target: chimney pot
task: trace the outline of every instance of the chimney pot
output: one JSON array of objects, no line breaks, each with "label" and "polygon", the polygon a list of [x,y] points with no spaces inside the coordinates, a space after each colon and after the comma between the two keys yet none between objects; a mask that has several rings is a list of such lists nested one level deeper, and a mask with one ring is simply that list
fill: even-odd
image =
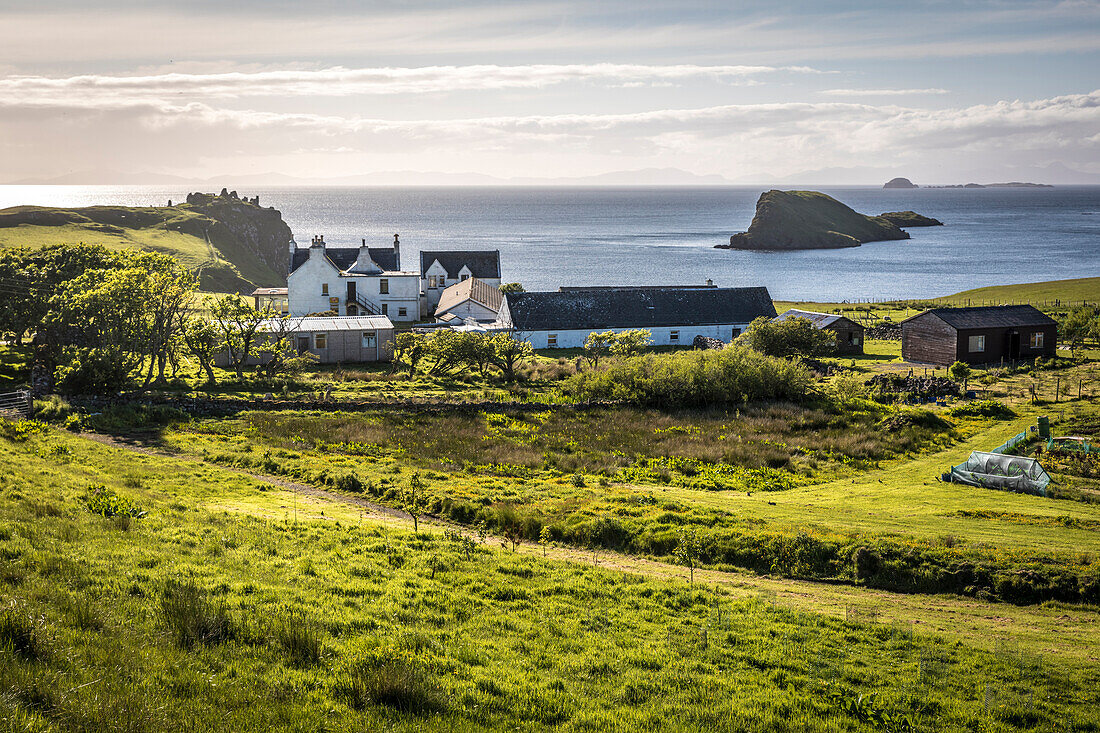
[{"label": "chimney pot", "polygon": [[713,286],[713,282],[712,279],[708,278],[706,281],[706,283],[707,287],[711,287]]}]

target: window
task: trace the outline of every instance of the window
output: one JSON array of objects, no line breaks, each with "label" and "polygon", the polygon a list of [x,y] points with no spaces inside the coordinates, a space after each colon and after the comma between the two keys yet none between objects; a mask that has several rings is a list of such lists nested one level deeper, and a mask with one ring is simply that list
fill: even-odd
[{"label": "window", "polygon": [[329,283],[322,283],[321,288],[321,292],[322,296],[329,296]]},{"label": "window", "polygon": [[670,330],[670,342],[679,342],[679,330]]},{"label": "window", "polygon": [[315,333],[314,336],[314,348],[318,350],[322,350],[327,348],[327,333]]},{"label": "window", "polygon": [[389,294],[389,282],[387,278],[383,278],[379,280],[379,294]]},{"label": "window", "polygon": [[407,315],[407,308],[403,307],[399,307],[398,314],[399,317],[406,317]]},{"label": "window", "polygon": [[471,277],[467,274],[463,274],[461,277],[461,281],[465,281]]},{"label": "window", "polygon": [[557,348],[558,344],[557,339],[558,334],[554,333],[552,334],[548,334],[547,339],[547,348]]},{"label": "window", "polygon": [[444,276],[439,276],[438,281],[439,287],[445,287],[446,283],[446,277]]},{"label": "window", "polygon": [[1030,345],[1032,349],[1042,349],[1044,346],[1044,332],[1033,332],[1030,336]]},{"label": "window", "polygon": [[428,276],[428,288],[437,288],[437,276]]},{"label": "window", "polygon": [[741,335],[742,329],[738,328],[733,328],[731,332],[731,339],[735,339]]},{"label": "window", "polygon": [[367,331],[362,333],[362,348],[375,348],[377,344],[376,332],[372,331]]},{"label": "window", "polygon": [[975,336],[970,336],[968,345],[970,353],[979,353],[985,351],[985,335],[977,335]]},{"label": "window", "polygon": [[388,315],[388,304],[384,302],[381,306],[381,314],[384,315]]}]

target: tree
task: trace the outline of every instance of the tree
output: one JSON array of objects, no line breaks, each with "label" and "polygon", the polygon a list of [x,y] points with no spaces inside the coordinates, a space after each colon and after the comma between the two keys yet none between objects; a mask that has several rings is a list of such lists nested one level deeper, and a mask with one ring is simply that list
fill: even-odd
[{"label": "tree", "polygon": [[675,557],[679,563],[689,568],[689,584],[693,584],[693,577],[694,569],[698,562],[700,555],[701,548],[696,528],[681,528],[679,535],[679,541],[675,553]]},{"label": "tree", "polygon": [[539,543],[542,544],[544,557],[546,556],[547,547],[553,544],[553,535],[549,525],[543,525],[540,531],[539,538]]},{"label": "tree", "polygon": [[424,355],[426,344],[426,338],[423,334],[407,331],[396,335],[392,341],[393,347],[393,363],[396,368],[405,370],[411,375],[416,371],[417,367]]},{"label": "tree", "polygon": [[143,253],[134,264],[148,272],[146,309],[149,364],[143,387],[154,381],[154,370],[156,374],[156,384],[163,384],[165,380],[165,368],[173,354],[178,349],[185,324],[185,311],[193,296],[197,285],[194,274],[180,266],[178,262],[169,256],[155,253]]},{"label": "tree", "polygon": [[184,342],[192,356],[197,360],[201,368],[207,374],[207,385],[212,387],[217,384],[213,367],[214,356],[222,349],[223,345],[219,331],[208,319],[200,317],[187,318],[183,332]]},{"label": "tree", "polygon": [[746,332],[739,337],[738,341],[761,353],[769,356],[815,358],[826,356],[836,351],[836,338],[833,332],[817,328],[809,319],[798,317],[790,318],[780,321],[775,321],[766,317],[758,318],[752,322]]},{"label": "tree", "polygon": [[606,332],[593,332],[589,334],[584,343],[584,352],[585,358],[589,361],[593,368],[598,368],[598,364],[601,359],[610,353],[611,346],[617,334],[611,330]]},{"label": "tree", "polygon": [[243,379],[243,367],[254,354],[257,341],[257,334],[263,322],[273,317],[274,313],[270,309],[256,310],[236,296],[230,294],[217,299],[211,310],[214,324],[228,353],[229,361],[239,379]]},{"label": "tree", "polygon": [[955,381],[963,383],[963,391],[965,394],[967,381],[972,372],[970,365],[961,361],[955,361],[949,368],[950,375]]},{"label": "tree", "polygon": [[500,292],[507,294],[508,293],[519,293],[526,292],[521,283],[517,282],[501,284],[499,287]]},{"label": "tree", "polygon": [[492,350],[490,359],[493,365],[501,370],[505,380],[511,382],[516,380],[516,369],[520,362],[533,357],[534,350],[530,343],[513,338],[511,334],[502,332],[489,336],[489,342]]},{"label": "tree", "polygon": [[418,518],[426,509],[426,498],[424,495],[424,490],[425,486],[419,472],[414,472],[410,478],[409,482],[409,486],[403,497],[403,508],[410,516],[414,524],[414,533],[418,531]]},{"label": "tree", "polygon": [[302,321],[283,314],[269,320],[266,328],[261,341],[258,336],[258,352],[270,354],[270,359],[256,368],[263,376],[270,380],[280,375],[299,374],[305,367],[318,361],[318,357],[311,352],[298,353],[294,348],[293,340]]},{"label": "tree", "polygon": [[1070,311],[1059,324],[1059,331],[1062,342],[1067,345],[1072,355],[1076,355],[1079,348],[1084,345],[1085,341],[1090,338],[1100,338],[1100,308],[1085,306]]},{"label": "tree", "polygon": [[651,332],[644,329],[634,329],[620,332],[615,334],[610,346],[610,350],[613,355],[624,358],[638,355],[647,347],[651,345]]}]

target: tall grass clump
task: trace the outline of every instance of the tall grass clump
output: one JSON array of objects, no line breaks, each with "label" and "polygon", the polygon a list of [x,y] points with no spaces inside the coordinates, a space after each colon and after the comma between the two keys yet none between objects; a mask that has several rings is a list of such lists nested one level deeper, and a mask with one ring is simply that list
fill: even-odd
[{"label": "tall grass clump", "polygon": [[315,625],[299,614],[291,614],[280,619],[274,626],[273,635],[292,664],[297,667],[308,667],[320,662],[322,646],[321,638]]},{"label": "tall grass clump", "polygon": [[381,705],[409,714],[423,715],[443,711],[446,706],[444,694],[428,673],[405,659],[392,658],[362,660],[350,666],[343,674],[339,675],[333,685],[332,692],[334,697],[353,709],[360,710],[371,704]]},{"label": "tall grass clump", "polygon": [[665,408],[740,404],[750,402],[777,400],[800,400],[808,394],[813,380],[806,368],[798,361],[766,356],[748,348],[732,345],[723,349],[648,355],[620,360],[599,371],[586,371],[568,379],[566,388],[578,398],[592,400],[618,400]]},{"label": "tall grass clump", "polygon": [[192,578],[185,580],[169,579],[162,591],[160,605],[161,617],[179,647],[190,650],[197,644],[215,644],[231,639],[235,630],[224,600],[213,602],[206,598],[206,591]]},{"label": "tall grass clump", "polygon": [[45,652],[44,643],[39,624],[22,606],[17,603],[13,603],[0,610],[0,650],[10,653],[28,660],[34,660],[43,659]]}]

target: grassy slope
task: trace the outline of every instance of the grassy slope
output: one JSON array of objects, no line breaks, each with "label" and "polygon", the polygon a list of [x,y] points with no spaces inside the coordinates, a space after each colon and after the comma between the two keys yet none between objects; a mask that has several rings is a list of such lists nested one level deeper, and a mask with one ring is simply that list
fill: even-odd
[{"label": "grassy slope", "polygon": [[[56,209],[48,207],[15,207],[0,211],[0,216],[12,218],[30,211],[44,223],[25,223],[14,226],[0,226],[0,247],[36,247],[80,243],[101,245],[114,250],[140,249],[172,255],[188,268],[203,268],[203,288],[211,290],[228,290],[241,286],[240,279],[252,282],[278,281],[278,276],[249,252],[226,248],[223,252],[201,237],[165,228],[165,221],[175,226],[198,223],[208,219],[201,214],[179,207],[95,207],[79,210]],[[94,218],[112,222],[106,226],[101,222],[81,215],[77,211],[92,212]]]},{"label": "grassy slope", "polygon": [[[860,693],[878,692],[873,707],[890,713],[923,711],[922,729],[999,731],[1060,724],[1093,731],[1098,667],[1056,653],[1041,668],[989,653],[990,640],[962,640],[956,627],[948,640],[922,633],[919,614],[913,644],[881,627],[845,623],[829,616],[784,610],[737,598],[733,588],[708,589],[503,552],[476,551],[470,560],[436,533],[413,534],[359,520],[354,509],[306,501],[222,469],[126,453],[54,432],[22,444],[0,439],[0,548],[5,558],[0,593],[18,601],[17,613],[37,616],[38,653],[0,653],[0,710],[18,729],[159,730],[315,729],[322,717],[327,730],[534,730],[556,725],[562,730],[874,730],[883,728],[841,708],[828,689],[853,702]],[[236,632],[228,642],[182,649],[173,644],[160,610],[161,588],[170,577],[192,577],[227,609]],[[126,530],[81,508],[85,484],[102,481],[151,511]],[[986,607],[1008,634],[1019,625],[1048,627],[1046,610]],[[1023,638],[1023,652],[1097,644],[1086,623],[1081,634]],[[320,659],[292,653],[308,647],[283,633],[285,618],[321,643]],[[925,604],[960,616],[960,628],[975,611],[937,598]],[[403,713],[394,705],[435,702],[437,712]],[[356,706],[356,689],[389,702]],[[993,684],[994,704],[985,711],[985,684]],[[1065,608],[1060,615],[1077,620],[1084,610]],[[701,644],[700,625],[708,626],[706,649]]]}]

